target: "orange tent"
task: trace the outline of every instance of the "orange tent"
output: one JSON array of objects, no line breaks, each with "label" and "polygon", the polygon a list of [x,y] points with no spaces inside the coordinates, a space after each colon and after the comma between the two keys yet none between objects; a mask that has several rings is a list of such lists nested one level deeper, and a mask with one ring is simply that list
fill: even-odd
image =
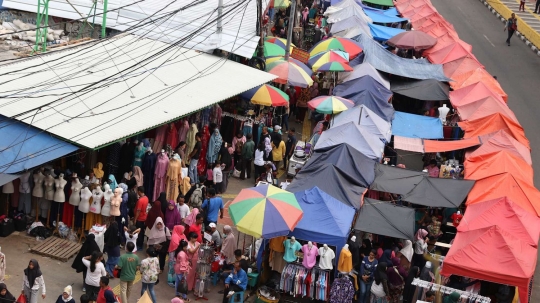
[{"label": "orange tent", "polygon": [[498,226],[493,226],[487,228],[457,233],[451,248],[445,258],[441,272],[443,276],[456,275],[503,284],[517,286],[521,303],[528,303],[529,285],[535,270],[537,259],[537,249],[533,247],[513,234]]},{"label": "orange tent", "polygon": [[465,133],[465,138],[468,138],[478,136],[495,132],[499,130],[503,130],[509,134],[515,139],[526,146],[530,149],[530,145],[528,140],[521,125],[500,113],[496,113],[491,115],[474,120],[457,122]]},{"label": "orange tent", "polygon": [[519,123],[512,110],[505,104],[499,101],[495,98],[491,96],[487,96],[487,97],[468,103],[456,107],[460,117],[464,121],[471,120],[475,120],[496,113],[500,113],[506,116],[516,122]]},{"label": "orange tent", "polygon": [[475,157],[503,150],[508,152],[524,160],[527,164],[532,165],[532,162],[530,150],[524,145],[516,140],[510,135],[506,131],[500,130],[499,131],[489,134],[481,136],[480,139],[483,142],[482,145],[473,151],[466,152],[465,157],[466,159],[470,157]]},{"label": "orange tent", "polygon": [[420,30],[436,38],[440,37],[446,34],[449,34],[457,37],[458,36],[456,32],[451,28],[449,27],[444,23],[440,22],[435,22],[437,23],[430,24],[423,27]]},{"label": "orange tent", "polygon": [[460,75],[455,77],[454,82],[450,82],[451,87],[455,90],[466,86],[472,84],[479,82],[483,82],[494,92],[501,96],[504,101],[507,101],[508,97],[496,79],[491,75],[483,68],[478,68],[474,70]]},{"label": "orange tent", "polygon": [[481,144],[478,136],[473,138],[464,139],[456,140],[449,140],[445,141],[439,140],[431,140],[425,139],[423,140],[424,148],[424,152],[427,153],[442,152],[458,150],[476,146]]},{"label": "orange tent", "polygon": [[493,153],[467,158],[464,164],[465,179],[477,180],[489,177],[498,174],[506,172],[519,177],[533,184],[533,171],[532,167],[519,157],[518,157],[507,151],[499,151]]},{"label": "orange tent", "polygon": [[428,16],[418,19],[414,20],[411,19],[410,21],[413,25],[414,28],[421,28],[422,26],[426,26],[439,22],[448,23],[440,14],[436,13],[435,13]]},{"label": "orange tent", "polygon": [[466,56],[474,57],[466,47],[462,43],[454,42],[436,51],[432,52],[427,55],[428,60],[435,64],[443,64],[448,62],[453,61]]},{"label": "orange tent", "polygon": [[467,73],[476,69],[477,68],[482,68],[484,67],[475,57],[468,56],[452,61],[448,62],[443,65],[444,74],[449,78]]},{"label": "orange tent", "polygon": [[[426,56],[451,45],[455,43],[460,43],[463,47],[463,48],[469,52],[472,51],[472,46],[461,40],[455,35],[451,33],[447,33],[437,38],[437,42],[435,46],[423,52],[423,55]],[[476,58],[471,53],[471,57]]]},{"label": "orange tent", "polygon": [[528,212],[537,216],[540,216],[540,192],[529,182],[519,177],[519,176],[508,173],[502,173],[481,179],[476,181],[472,189],[469,193],[466,201],[466,205],[471,205],[485,201],[502,197],[507,197],[519,205]]},{"label": "orange tent", "polygon": [[438,13],[437,11],[431,4],[427,4],[419,8],[409,11],[409,19],[413,20],[417,20],[431,15],[436,13],[437,15]]},{"label": "orange tent", "polygon": [[444,26],[448,28],[455,33],[457,37],[457,33],[455,30],[454,26],[443,18],[442,17],[438,18],[434,18],[436,17],[433,18],[424,20],[426,22],[420,22],[420,24],[414,26],[416,30],[422,30],[422,32],[424,28],[432,26],[435,24],[440,23],[444,25]]},{"label": "orange tent", "polygon": [[401,15],[405,17],[405,18],[409,18],[415,14],[420,12],[426,8],[430,9],[429,10],[424,12],[424,14],[427,12],[433,12],[437,10],[431,5],[431,3],[421,1],[417,3],[419,4],[414,5],[410,5],[406,8],[404,10],[400,11]]},{"label": "orange tent", "polygon": [[526,242],[531,246],[537,247],[540,234],[540,218],[526,211],[516,203],[507,197],[503,197],[474,204],[468,207],[457,229],[460,232],[464,232],[488,227],[496,225]]},{"label": "orange tent", "polygon": [[406,16],[402,13],[408,10],[420,7],[428,3],[429,2],[427,2],[423,0],[414,0],[410,1],[399,1],[395,3],[395,6],[398,11],[404,16]]},{"label": "orange tent", "polygon": [[[491,96],[504,103],[505,103],[502,97],[498,94],[494,92],[483,82],[477,82],[472,84],[450,92],[449,94],[449,98],[453,106],[455,107],[478,100],[488,96]],[[455,61],[447,63],[450,64]],[[446,63],[443,67],[446,66]]]}]

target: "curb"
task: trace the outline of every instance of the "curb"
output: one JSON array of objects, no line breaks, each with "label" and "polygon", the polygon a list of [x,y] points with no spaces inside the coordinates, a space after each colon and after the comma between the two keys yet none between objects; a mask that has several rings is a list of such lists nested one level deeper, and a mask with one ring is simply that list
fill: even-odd
[{"label": "curb", "polygon": [[[516,35],[528,46],[530,47],[532,51],[536,53],[539,57],[540,55],[540,51],[537,46],[536,46],[523,35],[520,31],[516,31]],[[487,1],[483,0],[478,0],[481,2],[503,23],[506,23],[507,20],[492,7]]]}]

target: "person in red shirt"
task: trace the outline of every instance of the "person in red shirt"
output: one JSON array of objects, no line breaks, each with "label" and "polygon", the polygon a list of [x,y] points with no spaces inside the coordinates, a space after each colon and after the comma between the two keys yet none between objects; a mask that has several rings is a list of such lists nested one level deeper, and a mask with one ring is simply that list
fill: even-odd
[{"label": "person in red shirt", "polygon": [[451,215],[450,218],[453,222],[454,227],[456,227],[456,229],[459,225],[463,216],[460,211],[457,211],[457,212]]},{"label": "person in red shirt", "polygon": [[197,234],[197,241],[200,243],[202,243],[202,235],[203,217],[201,214],[197,214],[196,218],[196,222],[189,227],[189,232],[193,232]]},{"label": "person in red shirt", "polygon": [[109,278],[106,277],[106,276],[102,276],[100,280],[100,290],[99,290],[97,298],[96,303],[113,303],[115,302],[114,293],[112,289],[108,286],[109,282]]},{"label": "person in red shirt", "polygon": [[138,193],[139,198],[136,204],[134,212],[134,217],[133,221],[137,229],[141,228],[137,240],[137,251],[143,251],[144,236],[146,227],[145,222],[147,218],[147,208],[149,201],[147,196],[145,195],[143,186],[139,186],[137,190],[137,195]]}]

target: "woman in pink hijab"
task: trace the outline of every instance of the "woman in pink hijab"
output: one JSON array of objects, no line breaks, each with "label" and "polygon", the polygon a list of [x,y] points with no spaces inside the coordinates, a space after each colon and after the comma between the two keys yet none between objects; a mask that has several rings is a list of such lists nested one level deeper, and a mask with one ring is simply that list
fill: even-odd
[{"label": "woman in pink hijab", "polygon": [[419,268],[423,268],[426,262],[426,261],[423,255],[427,253],[427,249],[428,243],[427,245],[428,237],[428,232],[424,229],[419,229],[415,235],[414,252],[412,263],[413,266],[418,266]]},{"label": "woman in pink hijab", "polygon": [[302,24],[305,25],[306,25],[309,20],[308,21],[309,12],[309,8],[307,7],[306,6],[302,12]]}]

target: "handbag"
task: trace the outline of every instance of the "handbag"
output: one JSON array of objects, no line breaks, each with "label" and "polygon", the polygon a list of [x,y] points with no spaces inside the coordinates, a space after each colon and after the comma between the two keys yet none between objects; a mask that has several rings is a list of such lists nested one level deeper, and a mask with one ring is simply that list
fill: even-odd
[{"label": "handbag", "polygon": [[25,295],[23,294],[21,294],[18,298],[16,302],[17,303],[27,303],[27,300]]},{"label": "handbag", "polygon": [[184,275],[181,280],[179,284],[177,286],[177,291],[178,293],[187,294],[188,292],[188,288],[187,281]]},{"label": "handbag", "polygon": [[375,281],[372,285],[371,288],[371,293],[375,295],[375,296],[379,298],[387,296],[386,295],[383,285],[383,284],[382,280],[378,285]]}]

